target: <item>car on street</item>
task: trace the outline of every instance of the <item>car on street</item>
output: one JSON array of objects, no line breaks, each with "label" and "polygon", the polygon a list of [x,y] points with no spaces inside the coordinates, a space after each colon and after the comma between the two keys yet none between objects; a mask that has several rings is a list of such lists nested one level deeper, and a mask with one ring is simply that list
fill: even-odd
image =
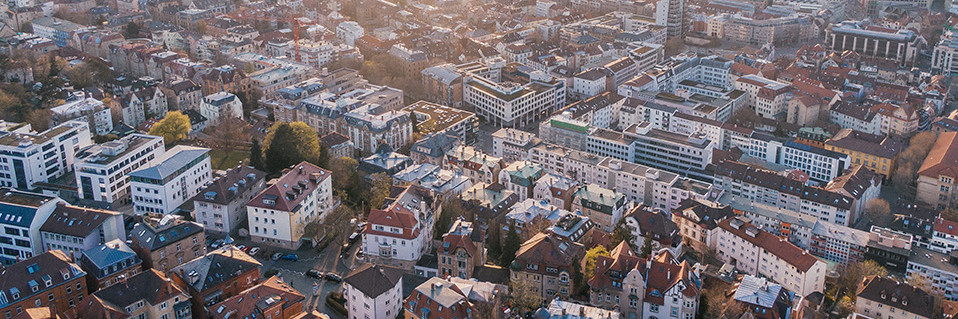
[{"label": "car on street", "polygon": [[361,247],[357,252],[356,255],[357,257],[362,258],[364,257],[364,253]]},{"label": "car on street", "polygon": [[285,260],[292,261],[298,261],[298,255],[294,254],[286,254],[281,257],[281,258]]},{"label": "car on street", "polygon": [[244,245],[239,245],[237,246],[236,247],[236,248],[244,252],[248,252],[248,248]]},{"label": "car on street", "polygon": [[360,237],[360,234],[356,232],[353,232],[348,238],[349,242],[352,243],[356,242]]},{"label": "car on street", "polygon": [[276,261],[283,257],[283,254],[281,253],[274,253],[271,258],[271,260]]},{"label": "car on street", "polygon": [[361,232],[365,227],[366,226],[366,222],[360,222],[356,225],[357,231],[357,232]]},{"label": "car on street", "polygon": [[216,249],[223,245],[224,241],[221,239],[217,240],[216,240],[211,244],[211,248]]},{"label": "car on street", "polygon": [[342,277],[337,274],[331,272],[325,274],[325,279],[335,282],[342,282]]},{"label": "car on street", "polygon": [[325,277],[325,274],[321,272],[314,269],[310,269],[312,270],[307,271],[305,275],[308,277],[317,279],[321,279]]},{"label": "car on street", "polygon": [[251,256],[255,256],[260,250],[260,248],[258,247],[252,247],[251,249],[250,247],[248,254]]}]

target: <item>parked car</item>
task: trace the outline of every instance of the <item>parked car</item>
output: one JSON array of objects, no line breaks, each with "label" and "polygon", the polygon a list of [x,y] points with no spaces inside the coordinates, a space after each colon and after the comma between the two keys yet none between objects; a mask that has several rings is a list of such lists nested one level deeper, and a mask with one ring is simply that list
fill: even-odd
[{"label": "parked car", "polygon": [[251,256],[255,256],[260,250],[260,248],[258,247],[253,247],[249,249],[248,254]]},{"label": "parked car", "polygon": [[310,269],[312,270],[307,271],[305,275],[308,277],[317,279],[321,279],[326,276],[325,275],[325,274],[321,272],[314,269]]},{"label": "parked car", "polygon": [[364,257],[364,253],[361,247],[357,252],[356,255],[357,257],[362,258]]},{"label": "parked car", "polygon": [[236,246],[236,248],[244,252],[247,252],[248,250],[248,248],[244,245],[240,245]]},{"label": "parked car", "polygon": [[273,254],[271,258],[274,261],[276,261],[283,257],[283,255],[284,254],[276,252],[278,253]]},{"label": "parked car", "polygon": [[366,222],[360,222],[356,225],[357,231],[357,232],[361,232],[365,227],[366,226]]},{"label": "parked car", "polygon": [[282,259],[290,261],[298,261],[298,256],[295,254],[286,254],[281,257]]},{"label": "parked car", "polygon": [[342,277],[334,273],[330,272],[325,274],[325,279],[336,282],[342,282]]},{"label": "parked car", "polygon": [[224,241],[221,239],[217,240],[216,240],[212,243],[211,248],[216,249],[223,245]]},{"label": "parked car", "polygon": [[353,232],[348,238],[349,242],[352,243],[356,242],[360,237],[360,234],[356,232]]}]

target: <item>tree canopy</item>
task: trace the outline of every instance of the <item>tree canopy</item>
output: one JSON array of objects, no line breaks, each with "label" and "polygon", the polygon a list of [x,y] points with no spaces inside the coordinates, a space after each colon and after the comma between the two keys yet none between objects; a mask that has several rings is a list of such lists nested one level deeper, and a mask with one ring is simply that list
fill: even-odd
[{"label": "tree canopy", "polygon": [[163,137],[166,144],[171,144],[177,141],[184,139],[191,130],[191,125],[188,116],[185,115],[178,111],[169,111],[166,116],[151,127],[149,134]]},{"label": "tree canopy", "polygon": [[318,162],[320,149],[318,137],[315,131],[305,123],[301,122],[295,122],[289,123],[281,122],[277,122],[270,129],[264,141],[265,155],[265,164],[267,171],[274,174],[289,166],[297,164],[303,161],[308,161],[313,163]]},{"label": "tree canopy", "polygon": [[583,271],[585,280],[588,281],[593,277],[596,266],[596,261],[599,256],[610,256],[609,252],[603,245],[599,245],[589,250],[588,250],[585,256],[585,268]]}]

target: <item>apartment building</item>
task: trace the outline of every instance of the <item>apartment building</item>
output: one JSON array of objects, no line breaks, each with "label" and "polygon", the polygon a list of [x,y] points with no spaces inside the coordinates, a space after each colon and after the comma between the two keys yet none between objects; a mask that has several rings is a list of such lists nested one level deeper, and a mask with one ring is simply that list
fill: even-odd
[{"label": "apartment building", "polygon": [[0,188],[0,223],[4,230],[4,235],[0,239],[0,262],[7,265],[38,255],[45,251],[40,230],[42,226],[50,217],[59,205],[66,202],[55,196],[26,192],[8,188]]},{"label": "apartment building", "polygon": [[938,216],[933,222],[931,242],[928,248],[943,253],[949,253],[957,249],[958,249],[958,222],[952,221]]},{"label": "apartment building", "polygon": [[862,315],[872,318],[904,318],[929,319],[934,316],[934,297],[921,289],[888,277],[871,276],[863,279],[856,292],[856,301],[855,314]]},{"label": "apartment building", "polygon": [[545,201],[554,206],[566,209],[571,208],[572,196],[580,184],[567,176],[549,172],[537,181],[533,189],[533,199],[539,201]]},{"label": "apartment building", "polygon": [[218,123],[219,121],[228,116],[229,117],[243,119],[243,108],[241,103],[238,98],[234,94],[227,92],[219,92],[205,96],[201,102],[199,108],[200,114],[207,119],[212,124]]},{"label": "apartment building", "polygon": [[479,123],[475,113],[438,104],[425,101],[418,101],[403,108],[401,111],[408,112],[416,117],[417,131],[422,134],[430,134],[436,132],[453,136],[460,140],[467,145],[475,143],[478,136],[478,129]]},{"label": "apartment building", "polygon": [[502,185],[514,193],[518,195],[519,202],[534,196],[534,187],[537,182],[546,172],[540,165],[527,161],[517,161],[512,163],[500,170],[498,179]]},{"label": "apartment building", "polygon": [[633,162],[655,168],[675,172],[679,172],[684,176],[707,182],[712,181],[712,175],[705,172],[705,167],[712,162],[712,153],[715,146],[715,142],[708,140],[704,134],[696,133],[689,135],[683,135],[653,128],[646,123],[631,127],[623,134],[631,134],[634,139],[631,144],[634,157]]},{"label": "apartment building", "polygon": [[79,197],[83,199],[114,204],[129,202],[130,198],[130,172],[156,163],[165,151],[163,137],[141,134],[131,134],[120,139],[83,148],[77,153],[74,165]]},{"label": "apartment building", "polygon": [[891,178],[891,174],[895,167],[898,155],[904,148],[903,142],[891,136],[882,136],[856,131],[849,129],[842,129],[832,137],[825,141],[825,149],[831,151],[839,152],[850,156],[850,165],[861,165],[883,176],[886,180]]},{"label": "apartment building", "polygon": [[956,140],[958,133],[954,132],[944,132],[939,135],[933,147],[917,172],[917,201],[938,209],[945,209],[958,207],[958,186],[955,181],[958,177],[955,169],[958,162],[958,144]]},{"label": "apartment building", "polygon": [[202,187],[212,179],[212,169],[209,154],[210,149],[181,145],[177,145],[170,149],[159,158],[155,159],[154,164],[129,173],[130,181],[131,196],[133,201],[134,213],[139,214],[153,213],[168,214],[174,212],[182,204],[197,194]]},{"label": "apartment building", "polygon": [[39,229],[45,251],[60,250],[65,252],[77,261],[85,251],[114,240],[125,240],[126,236],[122,214],[118,212],[80,207],[68,205],[60,201],[46,220]]},{"label": "apartment building", "polygon": [[826,263],[814,256],[785,240],[752,225],[747,219],[737,218],[731,218],[719,223],[719,230],[715,248],[719,259],[732,265],[747,274],[765,276],[800,295],[804,296],[814,292],[822,292],[824,287]]},{"label": "apartment building", "polygon": [[574,272],[574,265],[585,255],[585,248],[579,243],[569,242],[550,234],[539,233],[523,243],[518,250],[514,261],[510,268],[512,281],[522,281],[530,287],[530,293],[538,294],[543,298],[569,298],[573,290],[572,279]]},{"label": "apartment building", "polygon": [[377,104],[365,104],[344,114],[345,133],[359,150],[369,153],[375,152],[380,145],[387,145],[393,149],[398,149],[413,142],[413,130],[409,112],[387,111],[384,107]]},{"label": "apartment building", "polygon": [[[244,318],[265,315],[272,318],[277,319],[309,318],[309,314],[316,314],[308,312],[304,317],[304,310],[303,303],[307,298],[278,277],[274,276],[264,280],[259,284],[243,291],[236,295],[208,307],[207,311],[214,319]],[[323,318],[317,315],[312,318]]]},{"label": "apartment building", "polygon": [[736,216],[734,209],[730,206],[711,201],[696,199],[690,199],[682,202],[680,206],[673,210],[672,215],[672,221],[679,227],[679,233],[690,246],[697,251],[716,246],[718,237],[718,223],[726,219]]},{"label": "apartment building", "polygon": [[511,128],[502,128],[492,134],[493,144],[493,156],[501,158],[507,161],[513,161],[528,160],[529,150],[542,141],[537,138],[535,134]]},{"label": "apartment building", "polygon": [[96,135],[105,135],[113,130],[113,120],[110,108],[98,100],[91,97],[82,97],[59,106],[51,108],[52,116],[51,121],[52,125],[59,125],[63,123],[76,120],[90,124],[88,130]]},{"label": "apartment building", "polygon": [[192,199],[193,203],[193,209],[192,214],[197,223],[202,224],[207,232],[212,232],[225,234],[230,233],[238,227],[247,216],[246,204],[266,187],[265,177],[266,173],[247,166],[239,166],[232,169],[228,169],[226,173],[213,179],[210,183],[203,186]]},{"label": "apartment building", "polygon": [[405,269],[410,271],[423,254],[428,252],[430,248],[434,221],[433,217],[437,207],[430,206],[426,201],[430,196],[424,189],[410,185],[403,188],[397,189],[397,194],[387,206],[382,209],[373,209],[370,213],[366,226],[362,231],[362,245],[367,261],[381,265],[388,265]]},{"label": "apartment building", "polygon": [[770,43],[777,45],[789,43],[802,43],[810,41],[818,35],[818,28],[813,22],[811,17],[795,14],[787,16],[775,16],[763,18],[745,16],[740,13],[731,14],[727,13],[710,17],[708,35],[736,43],[760,47]]},{"label": "apartment building", "polygon": [[955,253],[945,254],[920,247],[913,247],[912,252],[907,265],[907,277],[920,276],[927,280],[934,292],[942,294],[945,299],[953,301],[958,301],[958,264],[958,257]]},{"label": "apartment building", "polygon": [[391,319],[396,318],[402,307],[402,271],[397,268],[366,263],[353,270],[345,277],[343,287],[343,296],[346,300],[346,308],[348,312],[357,318],[382,319]]},{"label": "apartment building", "polygon": [[155,269],[151,269],[126,279],[122,282],[98,291],[82,302],[78,308],[78,312],[93,318],[108,318],[112,316],[134,317],[154,319],[183,319],[192,318],[192,313],[189,301],[190,297],[187,291],[175,284],[161,272]]},{"label": "apartment building", "polygon": [[81,266],[91,276],[93,280],[87,280],[88,286],[92,287],[94,291],[119,283],[121,279],[127,279],[143,271],[142,260],[138,258],[135,251],[126,244],[124,240],[118,238],[83,252],[81,257],[78,259]]},{"label": "apartment building", "polygon": [[461,218],[457,218],[453,223],[449,230],[442,237],[442,245],[438,247],[436,252],[439,263],[438,272],[440,276],[457,276],[464,279],[472,278],[473,272],[476,267],[482,267],[485,263],[485,249],[484,245],[485,237],[485,232],[480,228],[475,227],[472,222],[468,222]]},{"label": "apartment building", "polygon": [[65,252],[54,250],[23,259],[13,264],[7,265],[0,274],[0,288],[4,293],[3,298],[0,302],[0,313],[11,317],[22,317],[25,310],[33,308],[49,308],[51,313],[58,317],[65,316],[85,299],[93,299],[87,297],[86,274]]},{"label": "apartment building", "polygon": [[847,168],[851,167],[851,158],[846,154],[829,150],[815,146],[799,143],[795,141],[786,141],[782,147],[780,163],[788,167],[802,170],[805,173],[813,180],[822,183],[828,183],[843,173]]},{"label": "apartment building", "polygon": [[580,211],[597,225],[607,232],[611,233],[616,225],[625,213],[633,207],[634,203],[626,198],[623,194],[614,190],[604,188],[595,184],[587,184],[578,189],[573,195],[571,211]]},{"label": "apartment building", "polygon": [[463,77],[452,63],[447,63],[425,68],[422,72],[423,85],[428,99],[443,105],[459,108],[462,106],[463,98]]},{"label": "apartment building", "polygon": [[499,177],[500,171],[504,168],[505,164],[502,159],[497,157],[486,154],[471,146],[465,146],[460,144],[446,152],[441,166],[443,169],[461,171],[463,175],[469,177],[474,183],[481,183],[492,184],[497,182]]},{"label": "apartment building", "polygon": [[304,161],[284,171],[283,175],[274,183],[267,187],[247,203],[247,216],[252,241],[289,249],[296,249],[301,245],[305,226],[313,221],[323,219],[327,213],[333,210],[332,187],[332,173],[319,167]]},{"label": "apartment building", "polygon": [[6,130],[0,133],[0,186],[10,187],[27,190],[37,188],[37,183],[43,183],[50,182],[74,170],[74,164],[77,160],[77,153],[80,149],[85,148],[92,144],[92,134],[86,122],[76,121],[69,121],[41,133],[31,132],[22,132],[15,130]]},{"label": "apartment building", "polygon": [[738,78],[734,83],[734,88],[745,92],[747,97],[747,105],[754,109],[757,115],[765,118],[774,119],[785,120],[787,115],[789,95],[791,88],[788,84],[764,78],[760,76],[750,74]]},{"label": "apartment building", "polygon": [[459,70],[467,75],[463,85],[463,98],[465,105],[473,107],[480,118],[498,127],[507,127],[520,128],[540,120],[565,105],[566,92],[565,83],[554,78],[540,71],[533,70],[526,66],[515,63],[506,65],[502,62],[496,62],[489,64],[479,64],[460,66]]},{"label": "apartment building", "polygon": [[191,297],[192,311],[198,316],[208,316],[207,307],[236,295],[258,284],[263,276],[260,271],[262,264],[254,258],[232,245],[225,245],[220,248],[186,262],[175,267],[171,271],[171,279],[179,286],[185,289]]},{"label": "apartment building", "polygon": [[186,221],[174,215],[144,215],[142,221],[134,225],[131,235],[131,248],[137,252],[137,256],[143,261],[145,267],[167,273],[174,267],[206,254],[206,238],[202,226],[194,222]]}]

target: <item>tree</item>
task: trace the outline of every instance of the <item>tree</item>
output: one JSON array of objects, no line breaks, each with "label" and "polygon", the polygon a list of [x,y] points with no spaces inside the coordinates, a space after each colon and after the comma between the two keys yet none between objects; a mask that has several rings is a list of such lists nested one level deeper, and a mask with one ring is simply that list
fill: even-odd
[{"label": "tree", "polygon": [[222,116],[220,121],[215,125],[205,130],[209,137],[208,142],[214,148],[225,150],[234,150],[246,147],[246,141],[250,140],[250,126],[247,122],[235,117],[229,116]]},{"label": "tree", "polygon": [[393,180],[391,176],[384,173],[375,173],[370,176],[372,184],[371,193],[369,199],[370,207],[378,209],[382,207],[386,199],[389,195]]},{"label": "tree", "polygon": [[892,174],[892,182],[898,193],[906,199],[913,199],[915,195],[915,189],[917,172],[926,157],[935,143],[937,136],[934,132],[927,131],[916,134],[909,141],[909,146],[900,154],[896,164],[897,166]]},{"label": "tree", "polygon": [[52,112],[48,109],[37,109],[30,112],[25,118],[25,122],[30,123],[33,129],[40,132],[45,131],[49,128],[52,116]]},{"label": "tree", "polygon": [[871,221],[873,225],[886,225],[892,222],[894,218],[891,212],[889,204],[886,200],[879,198],[874,198],[866,202],[864,211],[864,215]]},{"label": "tree", "polygon": [[487,252],[490,261],[498,261],[502,254],[502,249],[500,229],[502,228],[496,224],[492,224],[488,229],[487,240],[486,242],[488,251]]},{"label": "tree", "polygon": [[535,218],[531,221],[524,225],[522,235],[519,240],[527,240],[536,234],[546,231],[549,227],[553,226],[552,222],[546,218],[540,216]]},{"label": "tree", "polygon": [[328,169],[330,160],[329,149],[324,145],[320,145],[320,151],[319,158],[317,161],[317,166]]},{"label": "tree", "polygon": [[93,140],[96,144],[100,144],[115,140],[119,138],[116,134],[110,133],[109,134],[103,135],[94,135]]},{"label": "tree", "polygon": [[[452,221],[460,217],[466,217],[468,213],[466,208],[464,206],[464,202],[460,199],[456,197],[452,197],[449,199],[444,201],[441,206],[441,211],[437,221],[435,224],[435,229],[436,239],[440,239],[442,235],[450,229]],[[490,227],[491,230],[497,227]]]},{"label": "tree", "polygon": [[252,140],[250,152],[250,165],[257,169],[261,170],[265,170],[264,164],[262,158],[262,152],[260,144],[258,139],[254,138]]},{"label": "tree", "polygon": [[133,38],[139,38],[140,36],[140,25],[132,21],[130,21],[126,26],[124,32],[124,34],[128,39]]},{"label": "tree", "polygon": [[416,115],[415,116],[415,111],[410,111],[410,117],[412,128],[414,133],[419,133],[420,131],[419,127],[418,126],[418,119]]},{"label": "tree", "polygon": [[653,247],[653,242],[651,237],[649,236],[642,236],[644,237],[644,241],[643,245],[639,254],[639,257],[644,258],[650,257],[652,253]]},{"label": "tree", "polygon": [[700,296],[701,296],[699,312],[698,317],[708,319],[717,319],[722,318],[727,303],[731,300],[727,294],[724,286],[718,285],[703,290]]},{"label": "tree", "polygon": [[167,145],[172,144],[177,141],[184,139],[191,130],[191,125],[188,116],[185,115],[178,111],[169,111],[166,116],[151,127],[149,134],[163,137]]},{"label": "tree", "polygon": [[69,79],[71,83],[74,88],[84,88],[89,87],[94,85],[92,70],[84,63],[78,65],[70,68],[64,71],[64,75]]},{"label": "tree", "polygon": [[519,249],[521,245],[520,239],[514,222],[510,222],[509,229],[507,234],[503,243],[502,252],[500,257],[500,261],[499,265],[505,267],[509,267],[516,256],[516,253]]},{"label": "tree", "polygon": [[855,309],[855,303],[850,297],[846,295],[839,300],[836,306],[836,310],[839,314],[839,318],[844,318],[851,314]]},{"label": "tree", "polygon": [[278,173],[283,169],[299,163],[305,161],[314,163],[318,161],[319,155],[319,141],[314,129],[310,128],[307,124],[300,122],[284,123],[286,122],[278,122],[271,127],[265,139],[265,165],[268,172],[272,174]]},{"label": "tree", "polygon": [[512,299],[515,313],[522,316],[529,312],[534,311],[541,307],[544,301],[541,295],[541,293],[533,289],[533,285],[524,279],[514,279],[510,281],[510,295]]},{"label": "tree", "polygon": [[635,237],[632,232],[631,228],[626,223],[625,218],[621,218],[617,223],[613,230],[612,237],[612,243],[622,242],[626,242],[631,247],[635,241]]},{"label": "tree", "polygon": [[849,265],[843,273],[838,282],[838,288],[845,296],[849,296],[855,302],[855,295],[862,279],[871,276],[887,276],[889,271],[873,260],[866,260],[866,261]]},{"label": "tree", "polygon": [[589,250],[588,250],[585,256],[585,269],[583,270],[583,274],[586,281],[590,280],[594,275],[596,268],[596,261],[599,256],[610,256],[609,252],[603,245],[599,245]]}]

